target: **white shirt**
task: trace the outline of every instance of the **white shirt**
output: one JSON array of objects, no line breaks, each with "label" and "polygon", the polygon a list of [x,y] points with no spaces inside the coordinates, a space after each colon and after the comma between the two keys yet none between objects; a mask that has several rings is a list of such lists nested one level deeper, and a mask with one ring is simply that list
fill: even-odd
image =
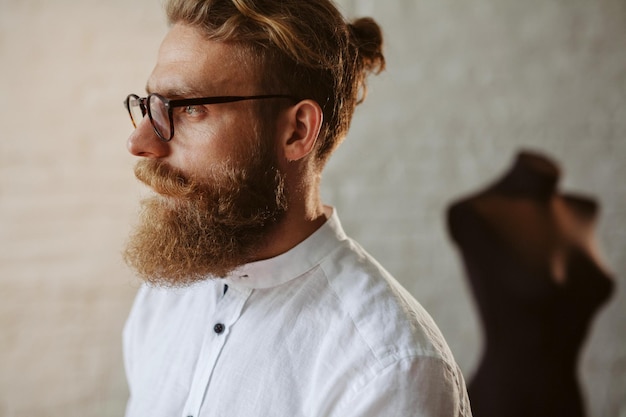
[{"label": "white shirt", "polygon": [[124,350],[126,371],[131,395],[127,407],[126,417],[252,417],[325,417],[422,416],[443,417],[471,416],[464,380],[442,335],[427,312],[369,255],[343,232],[337,214],[333,215],[323,226],[302,243],[278,257],[245,265],[226,279],[210,279],[183,289],[172,289],[144,286],[140,289],[124,330]]}]

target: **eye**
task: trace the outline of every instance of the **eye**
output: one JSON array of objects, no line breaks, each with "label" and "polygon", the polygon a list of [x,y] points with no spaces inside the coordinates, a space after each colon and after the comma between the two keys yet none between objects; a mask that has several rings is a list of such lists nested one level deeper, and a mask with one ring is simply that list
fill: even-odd
[{"label": "eye", "polygon": [[183,110],[186,115],[193,116],[197,116],[202,114],[206,112],[203,106],[197,105],[188,105],[190,106],[185,106]]}]

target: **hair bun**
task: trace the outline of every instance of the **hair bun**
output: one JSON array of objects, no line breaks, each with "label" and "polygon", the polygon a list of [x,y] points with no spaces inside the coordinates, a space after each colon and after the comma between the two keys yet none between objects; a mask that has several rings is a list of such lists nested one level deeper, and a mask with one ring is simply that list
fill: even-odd
[{"label": "hair bun", "polygon": [[385,59],[382,50],[383,37],[382,32],[379,26],[372,18],[364,17],[356,20],[352,23],[348,25],[351,35],[351,40],[358,52],[358,55],[363,63],[363,69],[368,72],[379,73],[385,69]]}]

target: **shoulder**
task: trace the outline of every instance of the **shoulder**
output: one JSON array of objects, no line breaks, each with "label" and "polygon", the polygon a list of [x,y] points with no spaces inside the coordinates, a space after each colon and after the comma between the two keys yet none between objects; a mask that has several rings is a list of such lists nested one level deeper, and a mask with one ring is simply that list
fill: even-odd
[{"label": "shoulder", "polygon": [[454,361],[442,334],[429,314],[414,297],[371,256],[353,240],[347,240],[345,244],[324,262],[321,266],[329,286],[335,294],[342,309],[349,316],[359,335],[383,367],[387,363],[405,358],[420,357],[430,357],[453,363]]},{"label": "shoulder", "polygon": [[475,205],[477,201],[481,201],[482,197],[481,195],[472,195],[472,196],[461,199],[450,204],[446,211],[446,224],[448,232],[451,238],[456,242],[462,241],[468,233],[470,234],[474,232],[472,229],[476,227],[480,222],[478,219],[478,215],[475,209]]},{"label": "shoulder", "polygon": [[[340,405],[337,409],[342,416],[359,415],[369,415],[366,410],[384,409],[390,411],[389,415],[414,415],[418,412],[429,410],[427,415],[454,416],[470,415],[464,379],[442,334],[432,318],[416,299],[375,260],[355,242],[348,240],[345,245],[322,263],[321,267],[329,286],[337,299],[337,304],[350,319],[339,332],[333,332],[342,336],[351,333],[350,349],[343,363],[354,361],[354,368],[359,368],[352,380],[348,383]],[[335,356],[338,342],[335,337]],[[351,372],[343,372],[344,377]]]},{"label": "shoulder", "polygon": [[590,223],[596,220],[600,207],[596,200],[588,196],[568,193],[562,196],[564,203],[572,212],[575,216],[583,221]]}]

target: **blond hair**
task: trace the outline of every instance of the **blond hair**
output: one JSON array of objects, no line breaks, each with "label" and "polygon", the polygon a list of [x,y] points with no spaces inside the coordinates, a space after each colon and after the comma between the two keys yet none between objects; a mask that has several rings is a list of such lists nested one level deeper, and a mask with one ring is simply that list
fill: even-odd
[{"label": "blond hair", "polygon": [[323,108],[324,120],[317,145],[316,154],[322,164],[346,135],[356,106],[365,98],[366,89],[365,80],[369,72],[378,73],[384,69],[385,61],[382,52],[382,35],[379,25],[371,18],[362,18],[348,24],[331,0],[167,0],[166,13],[170,24],[183,23],[199,27],[206,35],[208,39],[242,44],[250,53],[250,59],[257,60],[262,66],[261,86],[273,94],[280,93],[290,94],[303,99],[314,99]]}]

